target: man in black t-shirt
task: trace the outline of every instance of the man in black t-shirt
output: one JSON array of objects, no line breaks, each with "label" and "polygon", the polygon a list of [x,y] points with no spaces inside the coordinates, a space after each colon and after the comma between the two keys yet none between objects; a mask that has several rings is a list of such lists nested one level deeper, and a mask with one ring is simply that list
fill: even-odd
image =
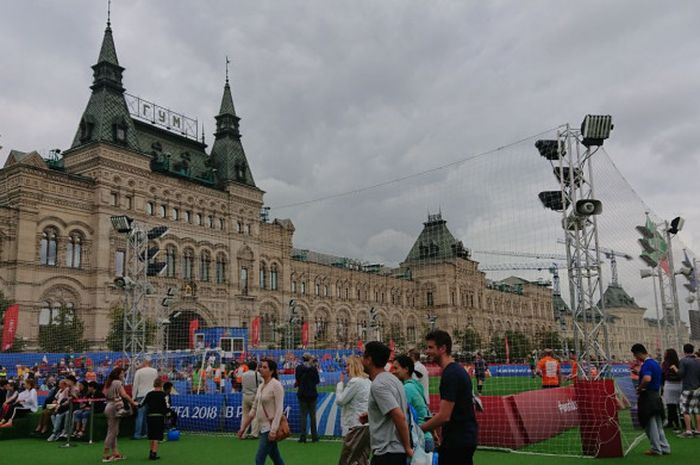
[{"label": "man in black t-shirt", "polygon": [[442,368],[442,373],[440,385],[440,408],[438,413],[428,421],[420,425],[423,431],[431,431],[442,426],[442,430],[438,461],[439,465],[473,465],[473,455],[477,447],[478,429],[473,402],[472,385],[469,377],[463,367],[455,362],[451,354],[452,343],[451,338],[447,332],[440,330],[434,330],[425,337],[427,345],[426,354]]}]

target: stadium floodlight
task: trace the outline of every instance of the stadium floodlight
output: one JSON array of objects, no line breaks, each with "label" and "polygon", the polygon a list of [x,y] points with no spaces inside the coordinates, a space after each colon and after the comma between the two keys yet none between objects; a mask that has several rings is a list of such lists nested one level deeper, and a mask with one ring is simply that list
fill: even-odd
[{"label": "stadium floodlight", "polygon": [[643,279],[651,277],[656,277],[657,275],[652,270],[648,269],[640,269],[640,277]]},{"label": "stadium floodlight", "polygon": [[613,129],[612,118],[610,115],[586,115],[581,125],[582,144],[587,147],[603,145],[605,139],[609,138],[611,130]]},{"label": "stadium floodlight", "polygon": [[124,215],[118,216],[113,216],[109,219],[111,219],[112,225],[115,230],[120,233],[128,233],[132,231],[133,221],[134,221],[131,217]]},{"label": "stadium floodlight", "polygon": [[573,181],[576,187],[580,186],[582,181],[584,177],[580,169],[577,168],[572,171],[570,167],[556,167],[552,170],[557,180],[563,179],[565,183],[569,183],[571,179],[571,175],[573,171]]},{"label": "stadium floodlight", "polygon": [[130,289],[134,287],[136,283],[130,277],[126,276],[121,276],[123,277],[118,277],[114,280],[114,284],[117,288],[124,289]]},{"label": "stadium floodlight", "polygon": [[165,262],[150,262],[152,263],[148,263],[147,275],[150,276],[160,276],[164,272],[167,267],[167,263]]},{"label": "stadium floodlight", "polygon": [[563,211],[568,207],[569,203],[568,199],[562,200],[562,191],[544,191],[537,194],[540,200],[544,207],[556,211]]},{"label": "stadium floodlight", "polygon": [[563,144],[560,144],[558,140],[537,140],[535,145],[541,156],[548,160],[553,161],[558,159],[566,154]]},{"label": "stadium floodlight", "polygon": [[147,234],[148,240],[154,240],[159,238],[163,236],[167,233],[169,229],[167,226],[159,225],[149,230]]},{"label": "stadium floodlight", "polygon": [[682,229],[684,225],[684,219],[681,217],[676,217],[671,221],[670,226],[668,229],[668,232],[673,235],[675,235],[679,233]]}]

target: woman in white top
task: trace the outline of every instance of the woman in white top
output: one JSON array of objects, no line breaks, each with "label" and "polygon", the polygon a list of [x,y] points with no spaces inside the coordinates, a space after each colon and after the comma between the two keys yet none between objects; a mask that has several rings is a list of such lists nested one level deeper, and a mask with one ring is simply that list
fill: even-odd
[{"label": "woman in white top", "polygon": [[242,423],[237,436],[242,439],[246,430],[252,421],[256,418],[260,428],[259,445],[255,460],[255,465],[264,465],[268,454],[275,465],[284,465],[276,440],[277,433],[283,412],[284,389],[278,378],[276,361],[270,360],[262,360],[259,369],[263,381],[258,387],[251,411]]},{"label": "woman in white top", "polygon": [[24,390],[17,395],[16,401],[10,404],[8,409],[0,422],[0,427],[8,427],[12,426],[14,418],[25,415],[30,412],[36,412],[38,408],[37,393],[34,384],[34,379],[29,378],[24,381]]},{"label": "woman in white top", "polygon": [[340,382],[336,385],[336,404],[342,408],[341,423],[343,438],[343,446],[339,461],[339,465],[359,464],[357,465],[369,464],[370,443],[369,426],[360,424],[359,415],[368,411],[368,401],[371,383],[363,367],[360,357],[352,356],[347,359],[347,371],[349,378],[348,383],[344,385],[344,376],[341,372]]}]

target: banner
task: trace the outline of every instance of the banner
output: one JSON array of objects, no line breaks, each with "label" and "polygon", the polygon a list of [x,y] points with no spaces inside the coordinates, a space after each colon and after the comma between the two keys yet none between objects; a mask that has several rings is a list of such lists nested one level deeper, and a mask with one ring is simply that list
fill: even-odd
[{"label": "banner", "polygon": [[302,346],[305,347],[308,345],[309,341],[309,322],[305,321],[302,326],[302,330],[301,341]]},{"label": "banner", "polygon": [[192,349],[195,347],[195,332],[199,327],[199,321],[198,319],[194,319],[189,321],[189,348]]},{"label": "banner", "polygon": [[259,343],[260,337],[260,316],[253,319],[251,326],[251,344],[253,347],[257,347]]},{"label": "banner", "polygon": [[[242,394],[238,393],[231,394],[218,394],[196,395],[187,394],[173,395],[171,399],[173,409],[178,415],[178,428],[185,431],[214,431],[236,433],[240,427],[242,416]],[[316,417],[317,428],[320,435],[341,437],[341,409],[335,402],[335,393],[320,393],[316,403],[317,408]],[[300,413],[299,402],[295,392],[285,392],[284,405],[284,412],[288,419],[292,433],[296,434],[300,433]]]},{"label": "banner", "polygon": [[2,343],[0,349],[0,351],[7,351],[11,349],[16,335],[19,313],[19,304],[15,304],[9,306],[6,310],[4,316],[2,339]]}]

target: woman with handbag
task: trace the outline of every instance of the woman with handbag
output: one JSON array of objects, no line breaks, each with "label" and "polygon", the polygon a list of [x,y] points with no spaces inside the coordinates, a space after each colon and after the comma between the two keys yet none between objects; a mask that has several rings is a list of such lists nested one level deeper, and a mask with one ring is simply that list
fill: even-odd
[{"label": "woman with handbag", "polygon": [[133,412],[139,407],[126,392],[123,386],[124,378],[124,370],[120,367],[116,367],[110,374],[105,384],[104,391],[107,403],[104,412],[107,419],[108,429],[104,444],[102,463],[125,459],[118,450],[117,441],[121,417],[124,416],[125,409],[124,402],[130,402]]},{"label": "woman with handbag", "polygon": [[242,439],[246,430],[254,418],[257,419],[260,429],[259,446],[255,460],[255,465],[264,465],[268,454],[275,465],[285,465],[279,451],[278,442],[289,436],[289,425],[283,414],[284,388],[278,379],[277,366],[276,362],[272,360],[262,360],[259,370],[264,381],[258,386],[255,400],[249,415],[243,420],[237,436]]},{"label": "woman with handbag", "polygon": [[369,426],[361,424],[359,420],[360,415],[368,410],[368,402],[371,382],[364,370],[360,356],[352,355],[347,360],[347,372],[349,379],[345,384],[344,376],[341,372],[340,381],[336,387],[336,404],[342,408],[341,423],[343,438],[343,445],[339,460],[339,465],[369,465],[370,443]]}]

